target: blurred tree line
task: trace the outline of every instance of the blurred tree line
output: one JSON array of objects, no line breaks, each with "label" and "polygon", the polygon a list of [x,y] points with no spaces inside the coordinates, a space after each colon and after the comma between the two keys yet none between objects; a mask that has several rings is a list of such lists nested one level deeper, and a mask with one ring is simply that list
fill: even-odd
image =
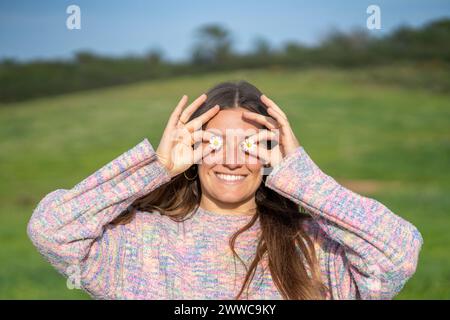
[{"label": "blurred tree line", "polygon": [[[142,56],[128,56],[117,58],[96,55],[88,52],[78,52],[70,61],[35,61],[22,64],[11,59],[5,59],[0,62],[0,102],[10,102],[75,91],[129,83],[144,80],[157,79],[186,74],[195,74],[214,71],[247,68],[276,67],[310,67],[317,66],[349,68],[378,65],[387,65],[407,63],[419,63],[441,69],[450,70],[450,19],[446,18],[431,22],[419,28],[403,26],[383,37],[373,37],[367,30],[359,29],[345,33],[338,31],[331,32],[317,46],[307,46],[294,42],[285,43],[281,48],[275,50],[265,38],[256,38],[251,52],[241,53],[234,52],[232,34],[220,25],[205,25],[196,30],[196,37],[189,60],[182,62],[171,62],[165,59],[162,51],[155,49]],[[450,83],[440,88],[450,92]]]}]

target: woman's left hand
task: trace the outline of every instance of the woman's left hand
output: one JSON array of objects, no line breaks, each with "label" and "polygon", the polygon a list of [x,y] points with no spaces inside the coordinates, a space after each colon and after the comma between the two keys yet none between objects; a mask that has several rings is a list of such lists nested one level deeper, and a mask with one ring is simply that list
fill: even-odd
[{"label": "woman's left hand", "polygon": [[255,135],[257,141],[266,140],[268,138],[276,140],[278,143],[273,147],[270,150],[263,147],[258,142],[256,151],[249,151],[249,153],[262,159],[264,163],[274,167],[290,154],[297,149],[300,145],[292,130],[292,129],[284,112],[270,99],[263,94],[260,98],[263,103],[267,108],[266,110],[271,117],[269,117],[253,112],[247,111],[243,112],[243,117],[247,119],[255,121],[268,128],[268,130],[262,129]]}]

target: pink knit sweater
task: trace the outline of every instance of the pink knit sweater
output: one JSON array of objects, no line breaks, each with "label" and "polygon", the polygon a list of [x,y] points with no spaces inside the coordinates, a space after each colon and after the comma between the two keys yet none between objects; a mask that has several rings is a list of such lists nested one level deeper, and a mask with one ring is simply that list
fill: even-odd
[{"label": "pink knit sweater", "polygon": [[[170,175],[158,160],[150,141],[144,140],[82,181],[71,189],[58,189],[45,196],[34,211],[27,229],[28,235],[41,254],[61,273],[74,279],[79,276],[82,288],[96,299],[233,299],[240,288],[246,271],[240,261],[234,261],[227,239],[252,217],[246,216],[218,214],[199,208],[191,218],[180,224],[157,212],[138,212],[133,221],[125,225],[113,226],[109,223],[136,199],[170,181]],[[324,283],[329,289],[327,299],[389,299],[396,295],[415,271],[422,242],[421,234],[413,225],[396,215],[378,201],[357,194],[345,188],[320,170],[301,146],[276,166],[267,178],[266,186],[306,208],[313,218],[305,228],[314,240]],[[264,258],[251,284],[248,299],[282,299],[267,268],[267,262]],[[257,222],[252,228],[237,238],[236,251],[247,262],[251,261],[255,252],[259,226]]]}]

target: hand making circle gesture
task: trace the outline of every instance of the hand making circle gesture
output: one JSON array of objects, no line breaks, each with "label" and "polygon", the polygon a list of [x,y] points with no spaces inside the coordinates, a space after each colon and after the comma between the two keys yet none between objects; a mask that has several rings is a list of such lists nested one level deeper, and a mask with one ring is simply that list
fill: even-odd
[{"label": "hand making circle gesture", "polygon": [[[300,145],[292,130],[292,129],[284,112],[270,99],[263,94],[260,98],[265,106],[268,113],[271,117],[265,116],[254,112],[248,111],[243,112],[243,117],[247,119],[255,121],[266,127],[268,129],[262,129],[257,133],[247,139],[256,144],[256,148],[246,148],[245,150],[251,155],[261,159],[264,164],[269,165],[273,167],[280,163],[282,159],[286,157],[296,150]],[[263,140],[274,140],[278,143],[269,150],[265,145],[260,143]]]},{"label": "hand making circle gesture", "polygon": [[210,153],[213,149],[211,145],[201,148],[194,149],[192,145],[202,141],[209,141],[213,135],[212,133],[201,129],[203,125],[215,115],[221,108],[217,105],[206,112],[192,120],[188,121],[191,116],[199,106],[203,104],[207,97],[206,93],[202,95],[192,102],[188,107],[184,108],[188,100],[186,95],[183,96],[170,116],[159,145],[156,151],[157,158],[166,168],[169,171],[171,178],[185,171],[194,164],[199,162],[202,158]]}]

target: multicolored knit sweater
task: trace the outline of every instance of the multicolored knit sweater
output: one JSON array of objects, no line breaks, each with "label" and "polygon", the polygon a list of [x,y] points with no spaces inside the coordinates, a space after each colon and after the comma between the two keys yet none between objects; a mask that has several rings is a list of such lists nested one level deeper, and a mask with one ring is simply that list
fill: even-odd
[{"label": "multicolored knit sweater", "polygon": [[[82,288],[96,299],[233,299],[240,290],[246,271],[241,262],[234,259],[227,239],[250,220],[252,216],[216,214],[199,207],[191,218],[180,224],[157,212],[138,212],[130,223],[116,226],[109,223],[137,199],[171,180],[166,168],[157,160],[154,149],[148,140],[144,140],[103,167],[69,190],[58,189],[45,196],[34,211],[27,229],[28,235],[41,254],[61,273],[67,277],[79,277]],[[305,229],[316,244],[316,251],[324,284],[329,288],[327,299],[389,299],[396,295],[415,271],[422,242],[421,234],[413,225],[396,215],[378,201],[359,195],[345,188],[319,169],[301,145],[275,167],[266,180],[266,186],[304,207],[313,216]],[[263,259],[251,284],[247,296],[244,291],[243,299],[282,299],[272,280],[270,272],[262,272],[262,268],[267,268],[267,261]],[[258,222],[237,238],[236,251],[245,262],[250,262],[254,257],[260,224]]]}]

